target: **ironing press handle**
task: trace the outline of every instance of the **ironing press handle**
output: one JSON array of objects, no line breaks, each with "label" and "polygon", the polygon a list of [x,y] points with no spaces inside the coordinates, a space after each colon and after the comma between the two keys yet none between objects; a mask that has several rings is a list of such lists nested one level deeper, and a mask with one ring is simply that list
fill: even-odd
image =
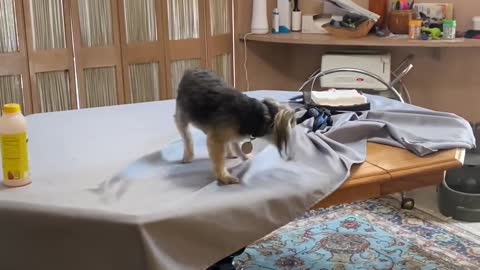
[{"label": "ironing press handle", "polygon": [[344,72],[348,72],[362,74],[371,77],[375,79],[385,86],[386,86],[388,90],[392,91],[401,102],[403,103],[405,102],[403,98],[400,93],[396,90],[394,86],[387,83],[380,77],[377,75],[368,71],[362,69],[352,68],[334,68],[336,69],[331,69],[324,71],[319,72],[315,75],[314,75],[298,90],[303,92],[305,102],[306,100],[310,101],[310,96],[306,97],[305,94],[311,92],[309,91],[303,91],[303,90],[308,83],[309,82],[313,80],[313,82],[322,77],[328,75],[335,73]]}]

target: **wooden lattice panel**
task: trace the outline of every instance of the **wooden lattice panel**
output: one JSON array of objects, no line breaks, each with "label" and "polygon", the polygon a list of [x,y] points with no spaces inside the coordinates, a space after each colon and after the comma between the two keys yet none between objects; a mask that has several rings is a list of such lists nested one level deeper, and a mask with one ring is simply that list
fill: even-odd
[{"label": "wooden lattice panel", "polygon": [[127,102],[142,102],[163,99],[167,98],[166,83],[165,52],[165,42],[168,38],[166,34],[162,9],[164,0],[120,0],[120,21],[122,50],[123,72],[123,77],[127,95],[126,96]]},{"label": "wooden lattice panel", "polygon": [[25,28],[23,16],[24,12],[22,0],[0,0],[0,92],[0,104],[15,102],[20,104],[24,113],[29,114],[33,111],[31,98],[30,81],[28,66],[27,49],[27,45],[25,33]]},{"label": "wooden lattice panel", "polygon": [[[76,66],[79,98],[81,108],[113,105],[125,103],[125,97],[123,80],[120,35],[120,29],[118,21],[119,10],[118,1],[112,0],[72,0],[72,16],[73,38],[75,49]],[[102,96],[109,92],[112,96],[108,97]],[[97,77],[97,74],[102,74],[106,77]],[[99,89],[95,90],[95,84],[98,84]],[[111,85],[106,88],[107,83]],[[98,90],[98,94],[93,92]]]},{"label": "wooden lattice panel", "polygon": [[[75,89],[73,61],[73,49],[71,40],[70,13],[70,0],[23,0],[26,33],[28,48],[28,60],[29,64],[31,88],[33,100],[33,108],[34,112],[39,112],[50,111],[56,109],[73,109],[77,107],[76,100],[76,92],[69,89]],[[57,90],[57,96],[65,93],[65,89],[68,89],[67,105],[64,98],[56,98],[56,96],[51,96],[51,98],[44,98],[48,87]],[[66,81],[59,83],[59,81],[65,79],[64,74],[66,74]],[[49,75],[44,74],[58,74],[47,78]],[[64,82],[68,86],[62,86]],[[48,105],[46,102],[52,102]],[[41,93],[40,87],[43,89]]]}]

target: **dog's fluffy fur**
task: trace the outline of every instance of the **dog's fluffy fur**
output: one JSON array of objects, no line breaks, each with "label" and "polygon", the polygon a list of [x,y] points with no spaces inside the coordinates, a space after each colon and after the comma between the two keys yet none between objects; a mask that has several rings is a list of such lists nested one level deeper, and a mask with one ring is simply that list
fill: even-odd
[{"label": "dog's fluffy fur", "polygon": [[194,159],[193,143],[188,127],[191,124],[204,132],[207,136],[207,144],[210,158],[213,164],[213,172],[218,181],[224,184],[238,183],[238,179],[228,173],[225,167],[225,157],[234,157],[234,153],[244,160],[249,159],[241,150],[239,141],[245,139],[263,137],[275,144],[280,154],[285,157],[282,153],[286,153],[291,130],[295,123],[294,112],[280,105],[271,99],[259,100],[249,97],[241,92],[226,85],[223,80],[208,70],[195,69],[186,71],[183,76],[178,88],[176,103],[175,121],[184,143],[184,149],[183,162],[190,163]]}]

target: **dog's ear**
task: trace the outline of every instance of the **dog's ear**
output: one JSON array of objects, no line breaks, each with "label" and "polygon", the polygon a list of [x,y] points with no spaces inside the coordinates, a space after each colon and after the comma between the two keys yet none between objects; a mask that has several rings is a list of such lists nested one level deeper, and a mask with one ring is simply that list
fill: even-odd
[{"label": "dog's ear", "polygon": [[264,116],[271,124],[268,128],[269,132],[267,133],[273,132],[275,121],[276,120],[272,119],[277,114],[280,109],[280,105],[276,100],[269,98],[265,98],[262,102],[267,108],[266,112],[265,110],[264,112]]},{"label": "dog's ear", "polygon": [[291,155],[288,154],[289,142],[293,129],[296,123],[295,117],[295,113],[293,111],[286,109],[280,109],[275,116],[273,124],[273,134],[274,142],[278,150],[280,155],[285,159],[290,159]]},{"label": "dog's ear", "polygon": [[271,98],[265,98],[263,101],[267,106],[278,107],[280,106],[279,102]]}]

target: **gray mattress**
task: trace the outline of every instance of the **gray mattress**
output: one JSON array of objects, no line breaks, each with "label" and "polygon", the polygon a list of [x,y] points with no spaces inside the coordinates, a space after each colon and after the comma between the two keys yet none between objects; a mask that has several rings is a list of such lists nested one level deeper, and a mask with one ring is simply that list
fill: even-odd
[{"label": "gray mattress", "polygon": [[[296,127],[292,142],[296,158],[289,162],[282,160],[274,148],[259,139],[254,141],[254,156],[248,161],[230,160],[228,168],[241,179],[241,185],[219,186],[211,174],[204,134],[194,129],[196,158],[192,164],[181,164],[182,145],[173,122],[174,104],[172,100],[139,104],[34,115],[28,117],[29,145],[33,184],[17,189],[0,188],[0,269],[19,270],[29,269],[68,270],[204,269],[220,259],[260,238],[301,215],[312,206],[336,190],[349,176],[351,165],[364,162],[367,140],[407,149],[420,156],[428,155],[442,149],[475,147],[475,142],[471,128],[465,120],[453,114],[432,111],[380,97],[368,96],[373,108],[360,116],[350,113],[334,116],[334,126],[314,133],[310,131],[311,120]],[[247,94],[258,98],[273,97],[283,102],[296,93],[273,91],[255,91]]]}]

